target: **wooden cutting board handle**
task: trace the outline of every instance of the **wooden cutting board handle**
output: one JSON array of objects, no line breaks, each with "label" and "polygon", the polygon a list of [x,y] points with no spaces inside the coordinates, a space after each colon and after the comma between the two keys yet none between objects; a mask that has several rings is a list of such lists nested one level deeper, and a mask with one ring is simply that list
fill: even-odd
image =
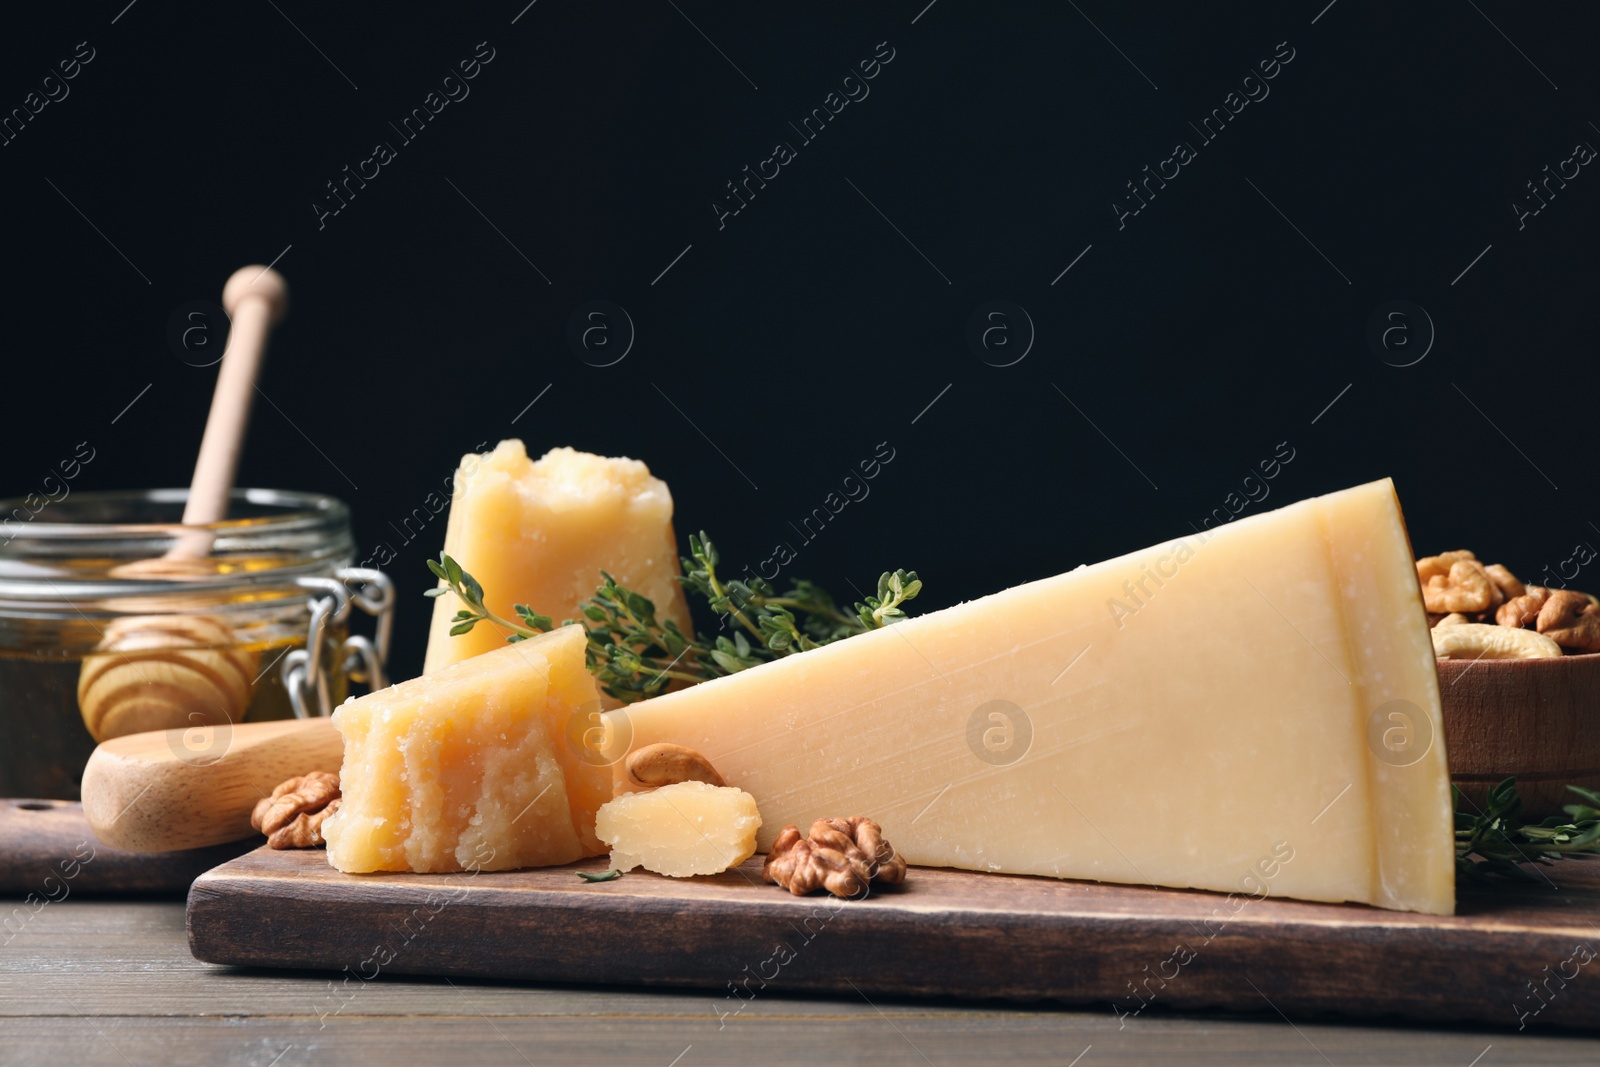
[{"label": "wooden cutting board handle", "polygon": [[[0,943],[17,930],[18,917],[30,916],[42,901],[56,902],[81,895],[184,895],[198,875],[251,849],[255,842],[237,841],[206,848],[164,852],[130,852],[109,847],[95,838],[79,804],[71,801],[0,798],[0,895],[17,897],[25,907],[9,916],[11,927],[0,927]],[[17,901],[10,901],[1,910],[9,911]]]},{"label": "wooden cutting board handle", "polygon": [[100,743],[86,765],[81,790],[83,810],[96,837],[107,846],[134,851],[162,851],[204,847],[245,838],[257,832],[249,824],[253,806],[283,780],[314,771],[339,772],[343,760],[342,738],[328,718],[313,718],[138,733]]}]

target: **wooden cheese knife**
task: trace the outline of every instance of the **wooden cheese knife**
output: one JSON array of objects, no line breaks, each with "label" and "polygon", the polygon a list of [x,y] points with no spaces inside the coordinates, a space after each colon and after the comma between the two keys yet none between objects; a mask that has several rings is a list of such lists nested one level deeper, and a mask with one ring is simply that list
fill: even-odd
[{"label": "wooden cheese knife", "polygon": [[97,746],[86,766],[81,786],[82,808],[95,837],[106,845],[135,852],[200,848],[246,838],[256,833],[249,823],[253,806],[283,780],[314,771],[339,772],[343,760],[342,738],[328,718],[312,718],[147,732],[112,739]]}]

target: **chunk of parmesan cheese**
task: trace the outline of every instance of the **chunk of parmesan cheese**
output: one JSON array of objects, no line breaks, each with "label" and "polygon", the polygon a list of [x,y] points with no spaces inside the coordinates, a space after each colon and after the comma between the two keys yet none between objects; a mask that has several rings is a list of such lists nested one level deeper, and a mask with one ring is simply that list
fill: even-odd
[{"label": "chunk of parmesan cheese", "polygon": [[[581,618],[579,604],[594,594],[604,569],[621,584],[651,599],[661,620],[671,620],[690,633],[688,609],[678,580],[679,562],[672,522],[673,504],[668,487],[639,460],[603,457],[566,448],[555,448],[536,461],[530,460],[521,441],[509,438],[485,455],[467,454],[456,473],[444,549],[482,584],[488,608],[505,619],[516,619],[515,605],[522,604],[557,621]],[[466,634],[450,636],[454,613],[462,606],[454,595],[435,599],[425,662],[425,674],[501,646],[505,638],[493,625],[481,624]]]},{"label": "chunk of parmesan cheese", "polygon": [[341,807],[323,826],[329,862],[344,872],[496,870],[562,864],[605,851],[594,830],[595,812],[611,795],[610,772],[588,759],[580,740],[586,714],[598,717],[599,693],[585,665],[585,634],[580,626],[568,626],[344,703],[331,718],[344,739]]},{"label": "chunk of parmesan cheese", "polygon": [[612,867],[625,871],[641,866],[650,871],[672,877],[717,874],[748,860],[756,852],[756,838],[761,819],[754,798],[740,789],[689,781],[619,796],[600,808],[597,817],[597,835],[610,846]]}]

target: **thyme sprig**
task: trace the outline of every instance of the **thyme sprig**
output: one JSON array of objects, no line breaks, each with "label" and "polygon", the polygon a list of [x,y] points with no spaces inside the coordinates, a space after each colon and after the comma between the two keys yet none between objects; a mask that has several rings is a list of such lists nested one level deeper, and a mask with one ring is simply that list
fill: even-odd
[{"label": "thyme sprig", "polygon": [[1483,810],[1464,804],[1459,789],[1453,789],[1458,878],[1479,881],[1495,878],[1540,882],[1523,864],[1547,865],[1572,856],[1600,854],[1600,793],[1569,784],[1566,788],[1583,801],[1562,807],[1567,817],[1551,816],[1535,823],[1521,819],[1523,803],[1516,790],[1516,779],[1511,776],[1490,789]]},{"label": "thyme sprig", "polygon": [[[721,633],[685,635],[675,621],[658,619],[653,601],[621,584],[603,570],[597,592],[581,604],[579,621],[587,634],[586,661],[604,692],[627,703],[656,696],[674,682],[695,683],[726,676],[759,664],[902,621],[908,616],[903,606],[918,595],[923,585],[914,571],[898,570],[881,574],[875,596],[867,596],[846,612],[817,584],[799,579],[783,592],[759,577],[746,581],[724,579],[717,570],[721,557],[704,531],[690,537],[691,556],[681,559],[684,573],[678,580],[718,616]],[[482,622],[494,626],[512,643],[555,629],[553,617],[536,613],[527,605],[514,605],[517,620],[506,619],[486,607],[483,587],[450,556],[442,553],[438,561],[427,560],[430,571],[445,584],[427,592],[431,598],[453,592],[465,606],[452,617],[451,636],[467,633]]]}]

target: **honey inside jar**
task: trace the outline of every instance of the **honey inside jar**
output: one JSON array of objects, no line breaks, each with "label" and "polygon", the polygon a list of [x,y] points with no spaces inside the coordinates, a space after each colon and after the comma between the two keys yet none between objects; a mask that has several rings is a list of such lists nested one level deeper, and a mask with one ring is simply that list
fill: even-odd
[{"label": "honey inside jar", "polygon": [[[134,493],[77,493],[34,514],[15,501],[0,502],[0,515],[29,516],[0,527],[0,795],[76,800],[84,764],[99,739],[163,728],[180,748],[196,726],[291,717],[295,712],[283,669],[295,650],[306,648],[314,601],[355,555],[346,507],[330,497],[262,490],[235,490],[228,520],[205,528],[211,551],[181,568],[140,567],[140,561],[159,561],[181,539],[197,533],[178,524],[187,494],[182,489]],[[347,619],[318,619],[326,700],[336,704],[346,695],[342,664]]]}]

